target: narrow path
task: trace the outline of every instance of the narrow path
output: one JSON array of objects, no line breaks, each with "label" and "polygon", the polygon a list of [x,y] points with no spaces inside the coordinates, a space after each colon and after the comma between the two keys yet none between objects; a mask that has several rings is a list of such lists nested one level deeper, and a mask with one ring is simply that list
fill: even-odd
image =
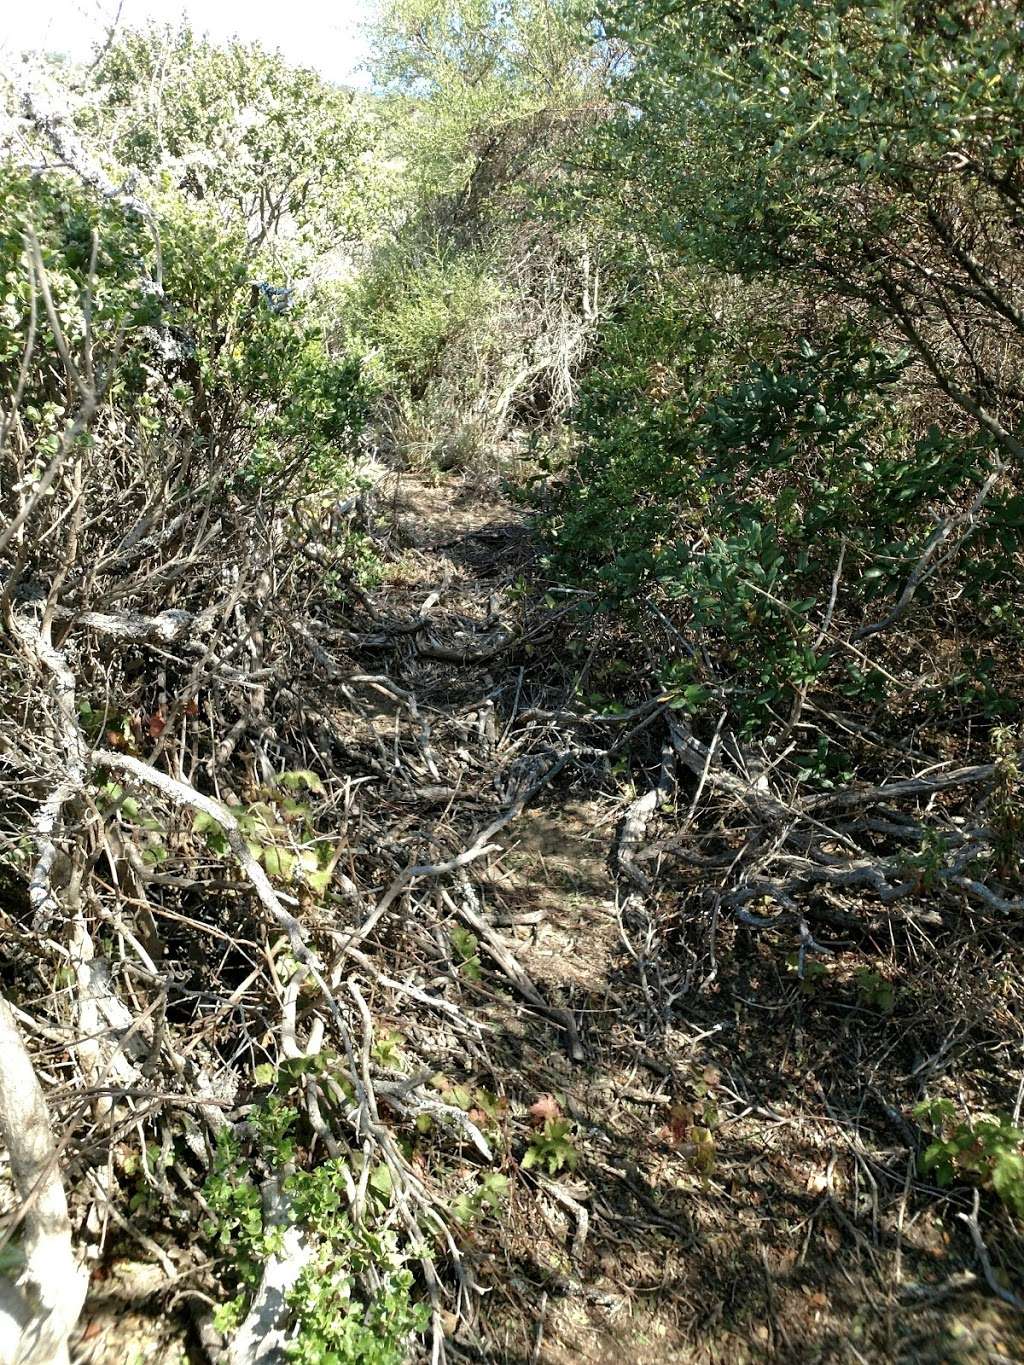
[{"label": "narrow path", "polygon": [[[671,1294],[662,1305],[654,1283],[681,1271],[693,1231],[636,1164],[639,1151],[666,1121],[668,1063],[638,1044],[632,1024],[637,983],[617,904],[611,857],[626,795],[604,766],[578,752],[497,837],[501,852],[468,867],[463,890],[557,1017],[533,1008],[482,944],[480,981],[461,979],[449,996],[488,1031],[475,1055],[457,1047],[438,1059],[459,1084],[483,1086],[501,1096],[510,1117],[506,1161],[511,1193],[499,1220],[472,1228],[469,1259],[485,1293],[475,1326],[457,1335],[454,1348],[488,1361],[617,1361],[624,1349],[641,1359],[686,1359]],[[368,593],[367,648],[352,650],[368,676],[383,673],[415,698],[416,717],[373,684],[361,684],[359,720],[349,710],[335,717],[357,749],[409,756],[421,785],[408,814],[394,822],[397,836],[417,826],[428,846],[437,838],[446,853],[471,844],[474,832],[582,743],[561,717],[577,706],[561,611],[537,606],[533,542],[524,513],[490,492],[482,497],[452,481],[436,487],[406,476],[381,503],[386,510],[377,529],[387,546],[385,581]],[[571,1122],[569,1163],[552,1175],[519,1167],[531,1134],[529,1109],[538,1102]],[[683,1065],[699,1074],[709,1062],[698,1040],[684,1046]],[[426,619],[421,632],[392,632],[381,649],[379,626]],[[578,1056],[556,1015],[570,1010],[580,1044]],[[452,921],[452,899],[438,894],[440,926]]]}]

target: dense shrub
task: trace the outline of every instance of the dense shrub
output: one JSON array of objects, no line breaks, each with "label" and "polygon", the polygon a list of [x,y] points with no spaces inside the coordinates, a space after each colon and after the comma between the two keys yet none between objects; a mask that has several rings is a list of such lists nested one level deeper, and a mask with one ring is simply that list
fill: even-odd
[{"label": "dense shrub", "polygon": [[[874,636],[912,613],[926,631],[957,618],[962,679],[985,670],[1000,648],[1018,649],[1008,602],[1020,573],[1020,253],[1013,226],[1021,150],[1013,133],[1021,95],[1011,56],[1020,46],[1019,20],[1008,6],[949,7],[795,4],[671,6],[606,5],[606,29],[630,47],[631,57],[615,86],[621,114],[598,127],[590,145],[597,170],[582,203],[618,240],[616,269],[629,280],[632,303],[606,319],[572,419],[577,445],[569,468],[553,488],[547,523],[555,567],[622,615],[668,614],[747,724],[767,724],[819,683],[845,696],[883,697]],[[1011,705],[985,685],[983,706],[990,715]]]},{"label": "dense shrub", "polygon": [[461,463],[475,446],[480,454],[499,448],[513,426],[535,429],[555,426],[573,397],[576,375],[596,320],[597,279],[588,234],[568,214],[544,215],[540,201],[574,179],[565,157],[603,105],[602,65],[574,0],[519,0],[498,5],[489,0],[390,0],[381,9],[376,35],[375,67],[384,114],[387,161],[402,168],[343,309],[352,346],[365,354],[393,443],[405,453]]},{"label": "dense shrub", "polygon": [[[607,328],[600,359],[586,378],[574,422],[579,448],[565,481],[556,486],[547,520],[555,567],[581,585],[597,585],[604,605],[632,615],[659,601],[694,646],[711,651],[744,718],[765,720],[795,692],[815,682],[835,661],[836,649],[822,625],[826,615],[854,631],[885,615],[934,531],[934,507],[944,499],[971,500],[994,467],[992,442],[976,430],[941,432],[910,405],[893,406],[909,359],[852,326],[793,344],[778,325],[761,327],[760,348],[774,330],[776,351],[770,359],[751,360],[715,325],[664,299],[657,313],[639,306]],[[972,567],[972,592],[1005,593],[1011,566],[999,555]],[[848,660],[842,685],[847,692],[878,695],[879,674]]]},{"label": "dense shrub", "polygon": [[364,355],[367,375],[379,390],[408,394],[417,400],[445,368],[458,372],[467,386],[480,383],[489,366],[499,363],[503,339],[498,326],[502,311],[504,293],[484,257],[446,252],[442,246],[385,252],[355,281],[347,306],[354,350]]},{"label": "dense shrub", "polygon": [[[201,449],[242,470],[256,462],[297,462],[344,482],[349,477],[363,414],[360,376],[352,361],[332,362],[316,333],[304,327],[300,309],[282,315],[269,306],[253,283],[260,263],[246,253],[240,231],[224,225],[214,209],[168,196],[156,202],[151,222],[104,201],[67,179],[33,178],[9,167],[4,173],[0,231],[5,298],[0,344],[5,362],[12,365],[22,349],[32,292],[24,261],[26,229],[38,236],[41,260],[69,348],[79,346],[87,316],[106,403],[106,421],[121,421],[152,445],[162,442],[181,451]],[[40,454],[53,445],[70,400],[48,358],[56,339],[44,315],[33,362],[25,378],[26,441]],[[185,452],[177,475],[185,478],[189,459]]]}]

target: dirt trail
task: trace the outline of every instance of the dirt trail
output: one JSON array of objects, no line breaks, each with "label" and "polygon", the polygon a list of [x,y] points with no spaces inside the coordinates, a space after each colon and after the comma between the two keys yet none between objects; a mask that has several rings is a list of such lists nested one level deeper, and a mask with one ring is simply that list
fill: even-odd
[{"label": "dirt trail", "polygon": [[[518,1115],[539,1098],[550,1094],[573,1124],[578,1165],[551,1178],[520,1175],[500,1224],[473,1229],[470,1255],[485,1294],[475,1326],[452,1343],[471,1358],[513,1362],[613,1361],[625,1350],[641,1361],[690,1359],[671,1301],[663,1307],[658,1282],[681,1272],[692,1233],[635,1162],[650,1135],[663,1125],[670,1096],[662,1091],[669,1064],[636,1048],[628,1023],[618,1040],[619,1020],[633,1009],[620,993],[632,994],[611,858],[624,801],[616,784],[572,771],[542,791],[501,834],[502,852],[472,873],[472,886],[483,913],[551,1005],[573,1011],[583,1044],[583,1062],[571,1060],[564,1033],[518,998],[486,967],[475,1015],[493,1027],[483,1069],[470,1067],[460,1079],[492,1083]],[[482,496],[452,480],[437,487],[406,477],[389,500],[389,538],[398,563],[388,582],[372,594],[375,609],[393,618],[412,618],[430,601],[430,638],[469,647],[499,619],[514,618],[532,574],[535,549],[524,515],[492,492]],[[514,766],[533,709],[555,713],[571,704],[571,674],[554,638],[477,663],[441,664],[405,644],[388,657],[385,668],[426,707],[441,713],[469,706],[468,722],[491,729],[495,776]],[[679,1061],[699,1071],[706,1060],[698,1042],[681,1042]],[[465,781],[486,788],[493,775],[476,773]],[[393,723],[385,706],[381,735]],[[494,721],[486,708],[473,705],[488,697]]]},{"label": "dirt trail", "polygon": [[[536,549],[525,514],[492,491],[482,495],[454,478],[435,486],[407,476],[381,486],[374,532],[385,567],[382,582],[366,590],[345,659],[352,672],[324,726],[323,743],[359,787],[344,832],[355,854],[371,840],[399,867],[453,857],[530,790],[536,794],[493,836],[501,851],[420,889],[370,933],[364,947],[452,1003],[461,1024],[400,1007],[378,1019],[454,1085],[497,1097],[500,1167],[510,1188],[500,1217],[475,1220],[465,1231],[464,1262],[479,1290],[474,1313],[452,1332],[450,1358],[504,1365],[773,1361],[1024,1360],[1024,1341],[1016,1317],[980,1283],[962,1225],[917,1181],[900,1116],[883,1102],[946,1025],[923,1006],[894,1038],[885,1019],[806,992],[786,969],[786,944],[692,913],[695,874],[665,859],[657,895],[628,894],[613,855],[625,810],[656,777],[658,749],[640,744],[629,767],[601,758],[609,737],[572,723],[576,657],[565,648],[569,619],[536,587]],[[550,1175],[521,1165],[532,1136],[529,1109],[545,1096],[572,1122],[570,1163]],[[473,914],[531,981],[547,1010],[527,998],[480,936],[470,966],[452,949],[460,910]],[[422,1152],[423,1175],[453,1198],[480,1177],[472,1153],[452,1155],[450,1146]],[[87,1319],[76,1358],[94,1365],[132,1355]],[[966,959],[954,980],[936,973],[964,1011],[989,1007]],[[691,798],[689,789],[654,819],[648,838],[671,836]],[[166,1348],[151,1335],[137,1358],[180,1360],[180,1342]],[[570,1013],[580,1051],[573,1055],[564,1013]]]}]

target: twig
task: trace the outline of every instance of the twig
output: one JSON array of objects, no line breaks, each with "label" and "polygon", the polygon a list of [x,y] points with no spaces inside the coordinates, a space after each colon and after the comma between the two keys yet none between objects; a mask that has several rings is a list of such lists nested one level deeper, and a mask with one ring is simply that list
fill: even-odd
[{"label": "twig", "polygon": [[970,1214],[960,1212],[956,1216],[967,1226],[987,1284],[994,1294],[1005,1303],[1019,1312],[1024,1312],[1024,1300],[1003,1286],[999,1281],[992,1266],[987,1247],[980,1230],[978,1216],[980,1204],[980,1191],[975,1189],[973,1193],[973,1208]]}]

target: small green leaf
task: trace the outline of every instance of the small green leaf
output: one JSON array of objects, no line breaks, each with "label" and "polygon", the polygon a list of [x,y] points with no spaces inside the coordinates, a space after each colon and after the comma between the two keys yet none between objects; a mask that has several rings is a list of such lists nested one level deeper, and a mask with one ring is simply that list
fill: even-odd
[{"label": "small green leaf", "polygon": [[381,1163],[372,1170],[368,1183],[371,1188],[386,1201],[390,1201],[393,1194],[393,1181],[390,1169],[386,1164]]},{"label": "small green leaf", "polygon": [[311,770],[290,770],[280,774],[277,779],[279,784],[289,790],[306,789],[320,794],[324,793],[324,786],[319,776]]}]

